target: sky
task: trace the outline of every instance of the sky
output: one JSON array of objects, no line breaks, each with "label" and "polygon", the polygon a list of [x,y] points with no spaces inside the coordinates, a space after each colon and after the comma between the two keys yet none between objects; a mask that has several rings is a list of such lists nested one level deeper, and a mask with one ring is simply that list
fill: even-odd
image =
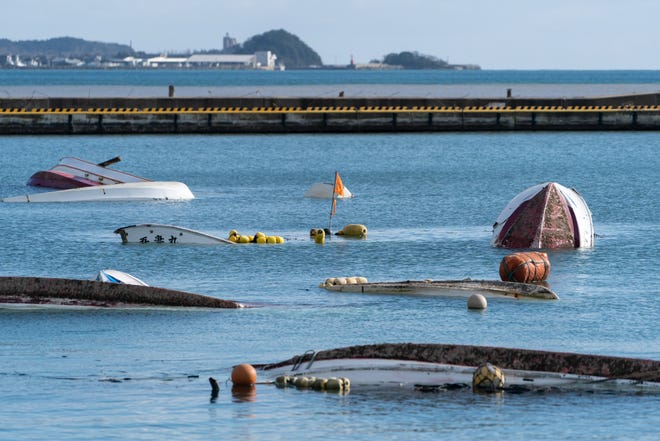
[{"label": "sky", "polygon": [[272,29],[283,29],[297,36],[320,55],[325,64],[348,64],[352,56],[358,64],[403,51],[413,51],[443,59],[453,64],[477,64],[483,69],[577,69],[581,70],[624,69],[660,69],[660,25],[660,0],[298,0],[0,0],[2,7],[2,23],[0,37],[12,40],[38,40],[66,36],[95,41],[129,44],[136,50],[157,54],[222,48],[222,37],[227,34],[241,42]]}]

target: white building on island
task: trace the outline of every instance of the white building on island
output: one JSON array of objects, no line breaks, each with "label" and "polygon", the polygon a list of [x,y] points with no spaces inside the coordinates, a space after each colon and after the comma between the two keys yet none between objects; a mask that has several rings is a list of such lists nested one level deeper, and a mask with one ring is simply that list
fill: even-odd
[{"label": "white building on island", "polygon": [[242,55],[232,54],[194,54],[189,57],[168,57],[165,55],[148,59],[143,64],[148,67],[188,67],[192,68],[197,67],[227,69],[256,69],[269,70],[282,69],[276,64],[277,56],[270,51],[260,51],[253,54]]}]

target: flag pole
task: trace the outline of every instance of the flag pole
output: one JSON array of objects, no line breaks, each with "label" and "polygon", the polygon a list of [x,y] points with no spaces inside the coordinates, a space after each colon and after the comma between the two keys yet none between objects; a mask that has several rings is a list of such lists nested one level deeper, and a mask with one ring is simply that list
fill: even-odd
[{"label": "flag pole", "polygon": [[329,221],[329,231],[331,235],[332,221],[332,217],[334,214],[335,209],[336,205],[336,188],[338,172],[336,170],[335,172],[335,177],[333,181],[333,186],[332,197],[330,214]]}]

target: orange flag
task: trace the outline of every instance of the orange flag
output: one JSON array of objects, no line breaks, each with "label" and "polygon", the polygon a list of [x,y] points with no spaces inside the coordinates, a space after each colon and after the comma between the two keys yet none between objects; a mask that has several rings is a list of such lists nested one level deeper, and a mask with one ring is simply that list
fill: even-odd
[{"label": "orange flag", "polygon": [[339,172],[335,172],[335,179],[333,187],[332,202],[330,217],[330,220],[335,213],[336,209],[336,195],[343,195],[344,190],[343,183],[338,173]]},{"label": "orange flag", "polygon": [[335,175],[334,190],[334,194],[342,196],[344,192],[344,188],[343,183],[337,171]]}]

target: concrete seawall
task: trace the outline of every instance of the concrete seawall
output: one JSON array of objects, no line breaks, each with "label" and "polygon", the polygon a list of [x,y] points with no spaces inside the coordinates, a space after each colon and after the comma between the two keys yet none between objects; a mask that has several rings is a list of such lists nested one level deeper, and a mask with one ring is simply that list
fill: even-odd
[{"label": "concrete seawall", "polygon": [[0,99],[0,135],[63,134],[228,133],[311,133],[485,131],[574,130],[660,130],[660,93],[594,98],[550,99],[435,99],[413,98],[180,98],[78,98]]}]

